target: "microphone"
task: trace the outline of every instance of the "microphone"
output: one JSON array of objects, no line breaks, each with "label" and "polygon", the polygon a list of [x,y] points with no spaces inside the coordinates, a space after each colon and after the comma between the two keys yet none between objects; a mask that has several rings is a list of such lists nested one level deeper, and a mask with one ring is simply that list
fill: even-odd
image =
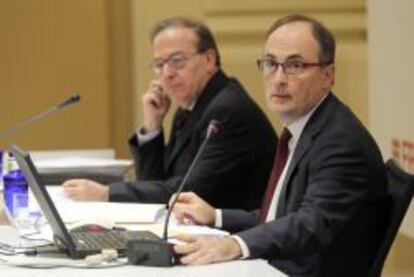
[{"label": "microphone", "polygon": [[168,226],[172,211],[180,193],[182,192],[193,169],[211,136],[216,134],[219,130],[219,125],[218,121],[214,119],[210,121],[206,131],[206,135],[197,153],[179,186],[175,195],[176,195],[171,204],[167,209],[167,212],[164,224],[163,235],[160,240],[132,240],[127,243],[127,255],[129,263],[137,265],[158,266],[171,266],[180,263],[174,252],[172,244],[168,243]]},{"label": "microphone", "polygon": [[176,193],[176,196],[171,204],[168,208],[168,209],[164,226],[164,230],[162,240],[167,241],[168,239],[168,226],[170,217],[174,206],[177,200],[179,195],[182,191],[191,173],[194,166],[198,160],[207,142],[211,136],[217,133],[219,129],[218,126],[218,122],[214,119],[209,122],[207,129],[205,138],[188,170],[186,174],[182,180],[178,189]]},{"label": "microphone", "polygon": [[58,110],[59,109],[64,108],[75,103],[79,102],[80,100],[80,95],[78,94],[73,94],[73,95],[66,100],[65,100],[61,103],[57,105]]},{"label": "microphone", "polygon": [[45,111],[30,117],[27,119],[1,132],[0,133],[0,139],[11,135],[28,125],[32,123],[40,120],[65,108],[80,101],[80,97],[79,94],[74,94],[74,95],[55,106]]}]

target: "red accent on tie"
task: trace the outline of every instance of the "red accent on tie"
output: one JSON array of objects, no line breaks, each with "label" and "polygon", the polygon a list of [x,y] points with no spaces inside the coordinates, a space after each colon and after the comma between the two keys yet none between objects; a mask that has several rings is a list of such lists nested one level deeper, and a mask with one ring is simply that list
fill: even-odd
[{"label": "red accent on tie", "polygon": [[272,200],[278,181],[287,161],[288,155],[288,143],[292,135],[288,129],[284,128],[280,137],[278,144],[274,163],[271,174],[263,201],[262,206],[260,217],[260,222],[263,223],[265,222]]}]

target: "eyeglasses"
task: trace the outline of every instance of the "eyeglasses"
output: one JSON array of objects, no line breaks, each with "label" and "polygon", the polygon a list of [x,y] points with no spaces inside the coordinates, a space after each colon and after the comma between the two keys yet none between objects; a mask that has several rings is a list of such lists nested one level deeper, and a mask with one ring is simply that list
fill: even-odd
[{"label": "eyeglasses", "polygon": [[189,59],[196,55],[201,54],[198,52],[194,52],[196,53],[176,53],[165,59],[157,59],[152,62],[151,67],[155,74],[160,75],[163,69],[166,64],[171,68],[177,70],[183,68],[186,64]]},{"label": "eyeglasses", "polygon": [[290,60],[280,63],[272,59],[267,58],[263,59],[258,59],[257,61],[258,69],[265,75],[269,75],[274,73],[278,71],[279,66],[281,66],[285,74],[290,75],[297,75],[303,73],[307,68],[312,67],[329,65],[332,62],[318,63],[308,63],[298,60]]}]

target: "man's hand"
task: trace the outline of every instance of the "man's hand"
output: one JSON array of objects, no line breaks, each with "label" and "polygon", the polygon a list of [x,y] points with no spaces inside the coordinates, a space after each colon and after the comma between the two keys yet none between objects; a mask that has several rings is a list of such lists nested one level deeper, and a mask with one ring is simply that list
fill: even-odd
[{"label": "man's hand", "polygon": [[109,187],[93,181],[85,179],[73,179],[65,181],[62,185],[63,189],[67,194],[71,198],[75,200],[82,201],[108,201],[109,195]]},{"label": "man's hand", "polygon": [[[175,205],[173,209],[174,214],[178,222],[185,223],[189,221],[195,224],[204,225],[209,225],[211,226],[215,224],[215,209],[202,199],[193,192],[186,192],[180,194]],[[171,196],[170,205],[171,205],[176,195]]]},{"label": "man's hand", "polygon": [[148,91],[144,94],[142,98],[143,104],[143,126],[148,132],[154,131],[161,128],[161,125],[164,118],[170,107],[171,103],[170,99],[165,92],[162,86],[160,81],[154,80],[150,83]]},{"label": "man's hand", "polygon": [[178,244],[174,246],[174,250],[177,254],[184,255],[180,260],[182,264],[197,265],[213,263],[237,259],[242,256],[242,251],[237,241],[233,238],[229,236],[224,237],[214,236],[204,236],[182,235],[178,235],[176,238],[187,243],[185,244]]}]

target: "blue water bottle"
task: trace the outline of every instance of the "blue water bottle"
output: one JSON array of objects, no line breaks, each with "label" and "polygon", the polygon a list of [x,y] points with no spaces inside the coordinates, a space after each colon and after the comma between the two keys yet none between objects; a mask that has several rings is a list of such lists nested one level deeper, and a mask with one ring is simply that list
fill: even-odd
[{"label": "blue water bottle", "polygon": [[16,162],[13,157],[9,157],[9,169],[8,173],[3,176],[3,182],[4,186],[3,193],[4,201],[9,212],[12,217],[16,216],[17,208],[26,208],[28,205],[28,184],[21,170],[17,166]]},{"label": "blue water bottle", "polygon": [[3,157],[4,153],[2,149],[0,149],[0,191],[3,191]]}]

